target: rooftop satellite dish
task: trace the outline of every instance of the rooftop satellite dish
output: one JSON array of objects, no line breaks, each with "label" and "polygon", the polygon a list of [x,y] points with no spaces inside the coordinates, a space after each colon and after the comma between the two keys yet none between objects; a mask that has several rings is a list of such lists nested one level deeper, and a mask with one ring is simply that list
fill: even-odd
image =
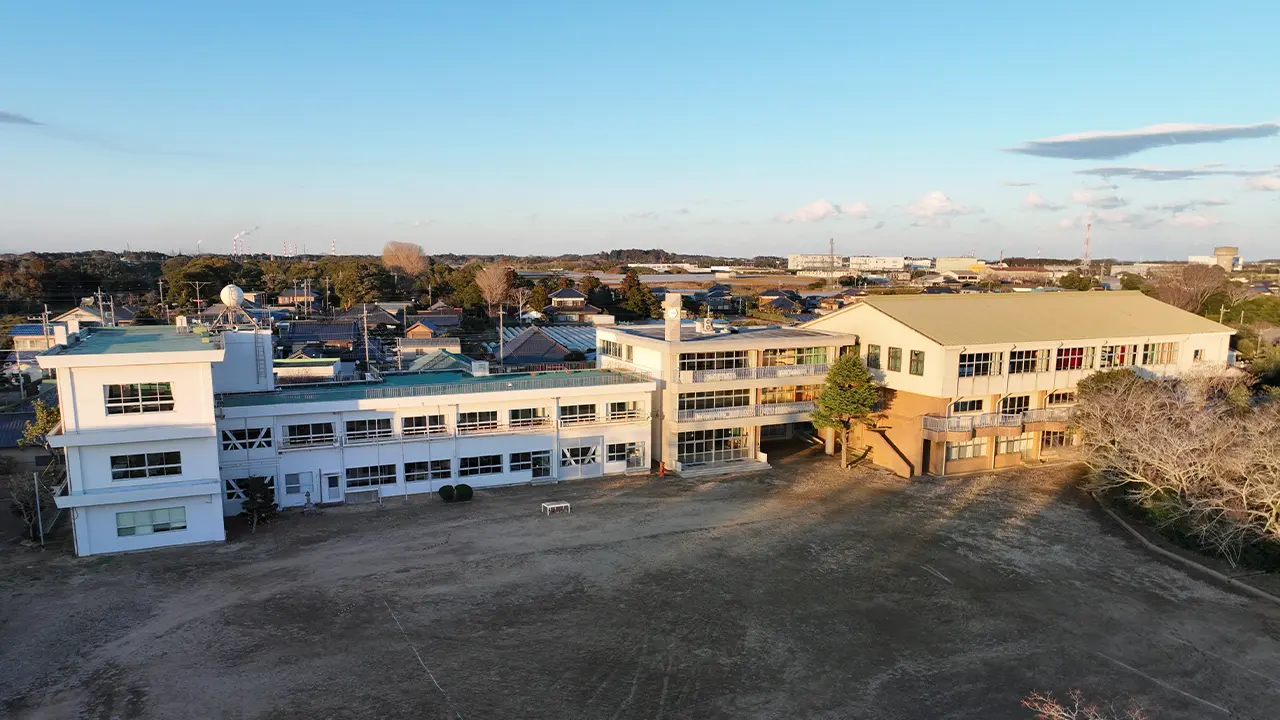
[{"label": "rooftop satellite dish", "polygon": [[229,284],[220,291],[220,298],[223,304],[228,308],[238,308],[242,307],[244,300],[244,293],[242,289],[236,285]]}]

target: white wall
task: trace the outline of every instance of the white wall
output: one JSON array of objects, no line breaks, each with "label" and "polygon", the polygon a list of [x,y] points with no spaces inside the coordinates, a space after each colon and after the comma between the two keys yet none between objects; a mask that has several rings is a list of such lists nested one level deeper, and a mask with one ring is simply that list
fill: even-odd
[{"label": "white wall", "polygon": [[[65,431],[103,430],[171,424],[182,425],[212,424],[214,420],[213,396],[210,362],[155,365],[113,366],[63,368],[59,372],[59,401]],[[174,397],[174,410],[166,412],[106,415],[104,386],[111,384],[170,382]]]},{"label": "white wall", "polygon": [[[880,369],[871,371],[872,376],[892,389],[930,396],[944,396],[944,360],[942,348],[939,344],[868,305],[856,305],[849,310],[825,316],[806,324],[805,328],[824,331],[856,334],[864,362],[869,345],[880,345]],[[910,354],[913,349],[925,352],[924,374],[920,376],[910,374]],[[887,371],[889,347],[902,348],[901,372]]]},{"label": "white wall", "polygon": [[[213,392],[244,392],[270,390],[274,388],[272,368],[273,346],[274,341],[269,329],[253,331],[229,331],[219,334],[225,348],[223,361],[212,364],[212,374]],[[258,356],[263,358],[264,378],[258,375]]]},{"label": "white wall", "polygon": [[[81,556],[149,549],[167,546],[225,540],[222,508],[217,496],[210,495],[78,508],[72,511],[76,537],[77,554]],[[186,509],[187,529],[144,535],[117,537],[116,513],[180,506]]]},{"label": "white wall", "polygon": [[[85,446],[67,448],[68,468],[74,492],[138,487],[187,481],[209,480],[217,477],[218,457],[215,442],[209,438],[195,438],[164,441]],[[112,480],[110,460],[112,456],[142,453],[155,453],[177,451],[181,453],[182,474],[140,479]]]}]

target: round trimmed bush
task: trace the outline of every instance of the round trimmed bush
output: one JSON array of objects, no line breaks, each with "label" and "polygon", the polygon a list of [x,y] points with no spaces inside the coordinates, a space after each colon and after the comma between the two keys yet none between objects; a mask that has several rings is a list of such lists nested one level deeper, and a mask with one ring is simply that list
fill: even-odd
[{"label": "round trimmed bush", "polygon": [[472,487],[466,484],[458,484],[455,489],[455,501],[461,502],[470,501],[473,496],[473,491]]},{"label": "round trimmed bush", "polygon": [[442,500],[447,503],[454,502],[456,495],[455,487],[451,485],[444,485],[438,489],[437,493]]}]

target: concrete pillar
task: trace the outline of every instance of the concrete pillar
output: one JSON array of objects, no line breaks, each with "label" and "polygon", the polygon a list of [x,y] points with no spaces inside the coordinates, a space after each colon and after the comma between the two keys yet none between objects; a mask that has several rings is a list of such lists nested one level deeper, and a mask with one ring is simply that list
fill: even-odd
[{"label": "concrete pillar", "polygon": [[830,456],[835,454],[836,450],[836,430],[833,428],[821,428],[818,433],[824,442],[824,450],[825,454]]}]

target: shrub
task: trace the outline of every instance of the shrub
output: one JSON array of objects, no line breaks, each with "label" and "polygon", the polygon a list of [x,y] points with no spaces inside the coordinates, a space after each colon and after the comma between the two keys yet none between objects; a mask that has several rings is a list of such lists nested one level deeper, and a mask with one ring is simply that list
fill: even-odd
[{"label": "shrub", "polygon": [[444,485],[438,489],[437,493],[442,500],[447,503],[453,502],[455,499],[455,488],[451,485]]},{"label": "shrub", "polygon": [[248,519],[254,532],[259,523],[266,524],[277,514],[278,508],[275,499],[275,492],[274,487],[268,484],[266,477],[254,476],[237,481],[244,498],[241,507],[241,515]]},{"label": "shrub", "polygon": [[473,491],[472,487],[466,484],[460,484],[456,486],[455,493],[455,501],[460,502],[470,501],[473,496]]}]

